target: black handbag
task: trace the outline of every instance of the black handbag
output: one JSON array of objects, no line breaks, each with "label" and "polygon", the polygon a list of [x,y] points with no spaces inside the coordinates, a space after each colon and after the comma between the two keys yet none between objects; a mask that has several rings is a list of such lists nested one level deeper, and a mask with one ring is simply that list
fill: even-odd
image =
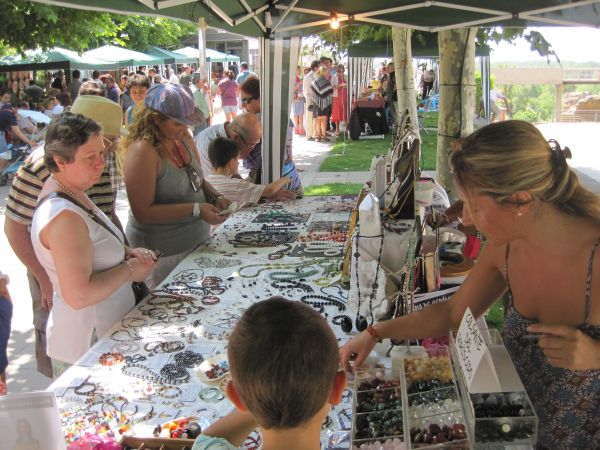
[{"label": "black handbag", "polygon": [[138,305],[146,296],[150,294],[150,291],[148,287],[145,282],[141,281],[143,282],[132,282],[131,286],[134,294],[135,300],[135,304]]},{"label": "black handbag", "polygon": [[[91,209],[87,208],[75,199],[65,193],[54,191],[39,201],[38,206],[45,201],[49,199],[58,197],[69,201],[87,212],[88,216],[97,223],[102,226],[120,241],[122,241],[117,234],[99,217]],[[135,305],[139,304],[150,292],[148,287],[144,281],[137,282],[133,281],[131,285],[135,300]]]}]

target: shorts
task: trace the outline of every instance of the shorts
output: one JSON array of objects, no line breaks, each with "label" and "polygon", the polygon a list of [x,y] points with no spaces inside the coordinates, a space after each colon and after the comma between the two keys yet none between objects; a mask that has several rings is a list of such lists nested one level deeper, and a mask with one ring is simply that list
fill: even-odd
[{"label": "shorts", "polygon": [[237,106],[223,106],[222,109],[223,112],[226,113],[236,113],[238,110]]}]

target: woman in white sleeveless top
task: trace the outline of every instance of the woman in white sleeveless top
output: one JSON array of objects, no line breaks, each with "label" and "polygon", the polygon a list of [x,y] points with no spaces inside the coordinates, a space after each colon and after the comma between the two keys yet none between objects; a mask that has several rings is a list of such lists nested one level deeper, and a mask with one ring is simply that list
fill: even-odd
[{"label": "woman in white sleeveless top", "polygon": [[104,166],[104,147],[101,125],[79,114],[65,113],[54,118],[47,130],[45,149],[45,162],[51,174],[45,184],[32,222],[31,235],[36,256],[47,272],[54,288],[53,305],[47,325],[47,352],[52,359],[54,376],[58,376],[65,368],[74,363],[89,349],[93,341],[107,333],[114,324],[123,318],[135,303],[131,282],[143,280],[153,269],[156,257],[151,251],[144,249],[129,249],[124,244],[123,235],[86,195],[85,191],[98,182]]}]

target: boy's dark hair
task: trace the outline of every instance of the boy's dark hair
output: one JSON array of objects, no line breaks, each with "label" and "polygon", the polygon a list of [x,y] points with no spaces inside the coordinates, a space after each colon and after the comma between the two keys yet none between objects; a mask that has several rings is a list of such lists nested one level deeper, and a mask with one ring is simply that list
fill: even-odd
[{"label": "boy's dark hair", "polygon": [[81,72],[77,69],[75,69],[72,73],[72,78],[75,79],[79,79],[81,75]]},{"label": "boy's dark hair", "polygon": [[310,67],[312,71],[313,69],[313,72],[315,68],[319,67],[320,63],[318,60],[314,60],[313,62],[312,60]]},{"label": "boy's dark hair", "polygon": [[236,142],[230,139],[223,137],[218,137],[211,141],[208,148],[208,154],[209,160],[215,169],[218,168],[223,167],[229,163],[233,158],[237,159],[240,153],[240,149]]},{"label": "boy's dark hair", "polygon": [[97,70],[93,70],[92,74],[92,78],[94,79],[98,79],[100,76],[100,72]]},{"label": "boy's dark hair", "polygon": [[260,99],[260,80],[256,77],[251,75],[247,77],[240,87],[240,90],[250,95],[254,99]]},{"label": "boy's dark hair", "polygon": [[4,88],[0,89],[0,97],[6,94],[7,93],[11,93],[11,90],[8,88]]},{"label": "boy's dark hair", "polygon": [[311,420],[328,400],[339,365],[338,342],[326,321],[312,308],[300,302],[292,301],[279,297],[275,297],[253,304],[243,315],[230,335],[228,346],[228,358],[233,382],[240,399],[261,426],[267,429],[286,429],[295,428]]}]

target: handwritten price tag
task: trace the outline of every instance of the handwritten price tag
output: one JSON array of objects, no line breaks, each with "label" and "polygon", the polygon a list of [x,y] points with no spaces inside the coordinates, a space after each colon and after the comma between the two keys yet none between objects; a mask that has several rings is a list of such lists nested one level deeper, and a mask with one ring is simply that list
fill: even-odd
[{"label": "handwritten price tag", "polygon": [[468,388],[470,388],[480,363],[486,352],[487,346],[478,327],[476,320],[469,308],[467,308],[460,325],[456,338],[456,348],[461,368],[466,381]]}]

